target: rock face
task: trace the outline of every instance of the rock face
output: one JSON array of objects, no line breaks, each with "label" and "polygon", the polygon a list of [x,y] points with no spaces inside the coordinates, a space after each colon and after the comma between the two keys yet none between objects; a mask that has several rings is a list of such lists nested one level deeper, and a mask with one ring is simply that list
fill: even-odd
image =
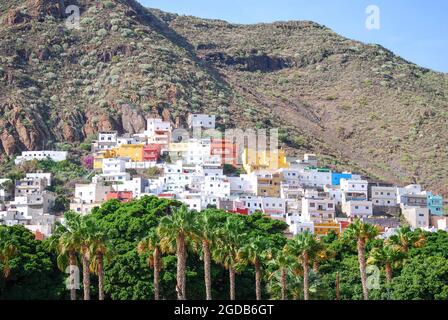
[{"label": "rock face", "polygon": [[221,67],[230,66],[242,71],[254,72],[259,71],[266,73],[267,72],[272,72],[276,71],[293,66],[292,62],[280,57],[270,56],[266,54],[250,53],[246,54],[244,57],[238,56],[232,56],[222,52],[214,52],[206,54],[205,59],[207,62],[212,63]]},{"label": "rock face", "polygon": [[27,0],[27,6],[30,16],[36,18],[48,15],[55,17],[62,17],[65,11],[65,7],[64,0]]},{"label": "rock face", "polygon": [[12,25],[18,24],[24,21],[24,17],[19,10],[9,10],[7,16],[5,20],[6,24],[11,26]]},{"label": "rock face", "polygon": [[142,116],[142,112],[135,108],[133,108],[129,105],[126,104],[121,107],[121,120],[123,131],[133,134],[141,132],[145,130],[146,124],[144,117]]}]

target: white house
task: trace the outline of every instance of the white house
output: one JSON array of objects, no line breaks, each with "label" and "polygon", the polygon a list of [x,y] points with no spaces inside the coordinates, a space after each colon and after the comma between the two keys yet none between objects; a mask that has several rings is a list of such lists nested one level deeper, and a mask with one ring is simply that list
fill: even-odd
[{"label": "white house", "polygon": [[74,198],[70,204],[70,209],[81,214],[89,214],[94,207],[99,206],[104,202],[107,195],[112,190],[112,186],[108,186],[98,183],[93,183],[89,184],[75,184],[75,194]]},{"label": "white house", "polygon": [[294,186],[299,185],[300,181],[300,172],[298,169],[290,168],[283,168],[278,170],[278,172],[281,174],[282,180],[285,183],[283,184]]},{"label": "white house", "polygon": [[265,214],[275,218],[284,218],[286,214],[286,202],[284,199],[271,197],[263,197],[261,198],[262,212]]},{"label": "white house", "polygon": [[366,199],[368,198],[368,181],[364,180],[342,179],[341,180],[340,184],[341,182],[340,188],[342,193],[342,202],[349,194],[356,195],[363,195],[363,198]]},{"label": "white house", "polygon": [[428,208],[416,207],[408,207],[402,206],[402,213],[409,225],[414,228],[425,228],[429,227],[430,217],[429,210]]},{"label": "white house", "polygon": [[52,174],[50,173],[43,173],[37,172],[39,173],[26,173],[26,178],[35,179],[41,179],[46,181],[46,184],[48,187],[51,186],[52,182]]},{"label": "white house", "polygon": [[310,167],[304,169],[300,174],[299,179],[301,184],[308,187],[315,187],[322,188],[327,185],[331,185],[332,180],[331,175],[331,171],[327,169],[321,168],[316,168]]},{"label": "white house", "polygon": [[93,151],[109,150],[117,146],[117,139],[118,135],[117,131],[109,131],[107,132],[100,132],[98,135],[98,140],[93,143]]},{"label": "white house", "polygon": [[316,197],[310,197],[306,196],[302,198],[302,216],[304,221],[320,221],[318,222],[332,220],[335,218],[335,204],[333,200],[328,198]]},{"label": "white house", "polygon": [[231,194],[254,194],[256,193],[257,183],[257,177],[253,175],[247,175],[243,174],[238,177],[227,177],[230,182],[230,186]]},{"label": "white house", "polygon": [[373,186],[372,185],[371,192],[371,198],[373,205],[380,206],[389,206],[387,207],[396,206],[397,204],[397,200],[396,189],[395,187]]},{"label": "white house", "polygon": [[188,118],[188,124],[190,129],[198,128],[211,129],[215,129],[216,117],[215,115],[199,114],[190,114]]},{"label": "white house", "polygon": [[24,162],[34,160],[45,160],[49,158],[50,159],[56,162],[58,162],[66,160],[67,158],[68,153],[65,151],[23,151],[21,156],[17,156],[15,160],[15,164],[18,165]]},{"label": "white house", "polygon": [[126,172],[126,166],[127,158],[107,158],[102,160],[102,173],[94,181],[101,182],[107,181],[110,182],[122,182],[130,180],[130,174]]},{"label": "white house", "polygon": [[183,191],[179,196],[179,201],[180,201],[186,205],[190,210],[194,210],[198,212],[202,211],[203,210],[201,193],[199,192]]},{"label": "white house", "polygon": [[288,215],[286,218],[286,222],[289,226],[289,230],[294,236],[300,233],[308,232],[312,234],[314,234],[314,222],[310,221],[304,221],[297,215]]},{"label": "white house", "polygon": [[332,199],[336,205],[341,204],[342,204],[342,192],[340,186],[338,186],[328,185],[324,187],[324,192],[328,193],[331,200]]},{"label": "white house", "polygon": [[114,184],[112,187],[114,191],[120,192],[129,191],[127,192],[132,192],[134,198],[139,198],[145,191],[146,186],[148,186],[148,182],[147,179],[139,177],[135,177],[131,179],[123,182],[119,184]]},{"label": "white house", "polygon": [[166,191],[178,194],[186,190],[190,187],[192,178],[194,175],[194,170],[192,172],[184,168],[182,161],[178,161],[173,164],[165,164],[164,169],[164,176],[160,178],[163,182]]},{"label": "white house", "polygon": [[422,189],[421,185],[416,184],[412,184],[404,187],[397,187],[396,191],[397,201],[398,204],[404,203],[404,200],[405,196],[415,195],[419,195],[422,193]]},{"label": "white house", "polygon": [[318,165],[318,160],[316,155],[314,154],[305,154],[303,158],[304,159],[299,159],[292,163],[291,164],[292,167],[297,168],[302,170],[306,168],[307,167],[317,167]]},{"label": "white house", "polygon": [[89,184],[75,184],[75,195],[74,197],[80,200],[84,203],[88,203],[103,202],[107,194],[112,191],[112,187],[101,184],[96,184],[93,183]]},{"label": "white house", "polygon": [[148,118],[147,121],[147,130],[142,134],[148,138],[148,143],[163,144],[169,144],[171,137],[171,122],[166,122],[159,118]]},{"label": "white house", "polygon": [[0,201],[4,201],[8,199],[11,195],[9,190],[8,189],[3,187],[3,185],[7,182],[12,181],[9,179],[0,179]]},{"label": "white house", "polygon": [[201,190],[203,196],[208,197],[218,197],[225,198],[230,196],[231,186],[230,182],[228,181],[226,176],[217,177],[215,176],[205,176],[203,184]]},{"label": "white house", "polygon": [[249,214],[252,214],[258,211],[262,212],[262,198],[250,196],[243,196],[236,200],[239,202],[241,202],[244,207],[245,208],[249,210]]},{"label": "white house", "polygon": [[352,201],[347,201],[342,203],[342,211],[349,217],[359,217],[359,218],[372,216],[373,212],[373,205],[371,201],[365,200],[350,200]]}]

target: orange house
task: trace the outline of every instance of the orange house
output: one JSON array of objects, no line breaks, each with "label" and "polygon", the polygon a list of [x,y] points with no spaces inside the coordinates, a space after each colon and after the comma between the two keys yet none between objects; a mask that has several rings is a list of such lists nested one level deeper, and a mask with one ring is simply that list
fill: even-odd
[{"label": "orange house", "polygon": [[223,164],[230,164],[234,166],[237,166],[237,148],[236,144],[223,139],[211,139],[211,155],[214,156],[221,156],[221,157]]}]

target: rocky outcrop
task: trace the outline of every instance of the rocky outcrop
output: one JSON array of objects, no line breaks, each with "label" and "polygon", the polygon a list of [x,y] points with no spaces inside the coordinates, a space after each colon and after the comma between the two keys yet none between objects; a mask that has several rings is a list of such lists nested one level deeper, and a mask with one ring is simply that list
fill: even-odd
[{"label": "rocky outcrop", "polygon": [[142,115],[141,111],[126,104],[127,105],[122,105],[121,110],[121,119],[122,127],[124,131],[132,134],[141,132],[145,130],[146,123],[144,118]]},{"label": "rocky outcrop", "polygon": [[65,7],[64,0],[27,0],[27,6],[29,15],[34,18],[38,18],[46,15],[50,15],[54,17],[62,17],[65,12]]},{"label": "rocky outcrop", "polygon": [[83,131],[85,136],[93,135],[101,131],[106,131],[119,130],[120,128],[116,123],[110,116],[103,114],[87,113],[87,120],[84,126]]},{"label": "rocky outcrop", "polygon": [[244,55],[232,56],[222,52],[213,52],[211,53],[207,53],[203,58],[209,63],[211,63],[219,67],[232,67],[240,71],[244,71],[253,72],[260,71],[265,73],[277,71],[286,68],[292,67],[293,63],[289,60],[284,58],[272,56],[265,54],[253,53],[249,53]]},{"label": "rocky outcrop", "polygon": [[11,26],[12,25],[18,24],[23,22],[24,21],[24,17],[19,10],[9,10],[5,20],[6,24]]}]

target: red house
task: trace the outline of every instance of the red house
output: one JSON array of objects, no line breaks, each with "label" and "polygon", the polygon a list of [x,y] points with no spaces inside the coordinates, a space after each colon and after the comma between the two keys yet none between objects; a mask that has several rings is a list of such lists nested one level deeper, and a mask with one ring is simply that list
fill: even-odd
[{"label": "red house", "polygon": [[142,152],[143,152],[143,157],[142,157],[144,162],[156,162],[159,160],[161,151],[162,145],[158,144],[147,144],[149,145],[145,145]]},{"label": "red house", "polygon": [[249,215],[249,209],[247,208],[242,209],[238,208],[236,208],[236,210],[230,212],[237,214],[243,215],[247,215],[245,216]]},{"label": "red house", "polygon": [[129,191],[120,191],[116,192],[109,192],[106,196],[106,201],[113,200],[111,199],[116,199],[120,201],[121,202],[128,202],[132,201],[133,197],[133,192]]}]

